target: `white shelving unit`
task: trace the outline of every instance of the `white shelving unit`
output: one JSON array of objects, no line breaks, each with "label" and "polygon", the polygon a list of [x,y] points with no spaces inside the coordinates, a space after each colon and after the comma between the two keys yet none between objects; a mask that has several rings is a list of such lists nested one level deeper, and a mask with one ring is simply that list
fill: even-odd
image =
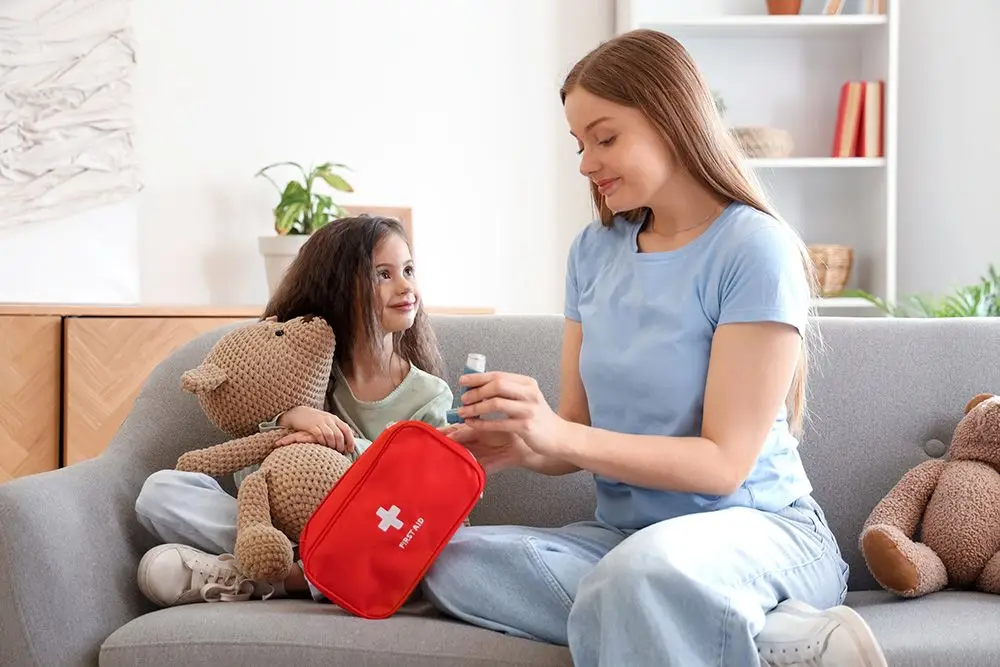
[{"label": "white shelving unit", "polygon": [[[854,264],[847,288],[860,288],[894,302],[896,295],[897,170],[896,155],[899,19],[900,0],[886,0],[886,14],[864,14],[864,0],[846,0],[841,15],[822,15],[823,0],[803,0],[800,16],[768,16],[765,0],[616,0],[616,33],[644,27],[671,34],[689,50],[712,87],[726,102],[726,122],[731,126],[768,126],[789,130],[796,146],[790,158],[750,160],[776,207],[809,243],[838,243],[853,247]],[[879,158],[831,158],[841,85],[848,80],[884,80],[884,157]],[[820,299],[820,314],[878,314],[864,299]]]}]

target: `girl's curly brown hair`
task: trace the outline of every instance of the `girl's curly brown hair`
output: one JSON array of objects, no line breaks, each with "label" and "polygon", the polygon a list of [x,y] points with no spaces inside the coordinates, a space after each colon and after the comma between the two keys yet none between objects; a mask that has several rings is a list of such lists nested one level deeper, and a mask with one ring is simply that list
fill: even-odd
[{"label": "girl's curly brown hair", "polygon": [[[372,258],[374,250],[388,234],[396,234],[411,246],[405,230],[398,220],[387,217],[362,215],[335,220],[313,233],[296,256],[266,307],[261,319],[274,316],[280,321],[308,315],[323,317],[332,327],[336,340],[334,359],[344,372],[349,372],[358,335],[371,346],[376,359],[381,358],[384,337],[381,328],[375,293],[377,276]],[[441,377],[443,364],[436,338],[431,328],[421,298],[413,325],[405,331],[393,335],[393,349],[403,359],[428,373]]]}]

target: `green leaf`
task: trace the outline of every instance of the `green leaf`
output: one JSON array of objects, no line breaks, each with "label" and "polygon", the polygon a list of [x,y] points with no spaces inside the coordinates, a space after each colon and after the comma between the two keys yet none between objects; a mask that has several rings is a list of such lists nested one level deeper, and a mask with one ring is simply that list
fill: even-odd
[{"label": "green leaf", "polygon": [[301,183],[293,180],[288,182],[282,194],[278,207],[283,207],[293,203],[309,204],[309,197],[308,193]]},{"label": "green leaf", "polygon": [[299,163],[291,161],[280,161],[265,166],[260,169],[257,173],[258,175],[262,174],[267,171],[278,166],[293,166],[300,170],[300,171],[304,171],[302,166]]},{"label": "green leaf", "polygon": [[298,221],[299,216],[307,209],[306,205],[300,202],[295,202],[290,204],[282,209],[276,209],[276,217],[275,228],[279,235],[283,235],[292,231],[294,223]]},{"label": "green leaf", "polygon": [[912,300],[921,316],[928,317],[937,317],[938,308],[936,304],[932,301],[930,297],[923,295],[913,295]]},{"label": "green leaf", "polygon": [[354,192],[353,188],[345,179],[338,175],[329,171],[320,171],[318,174],[326,183],[335,189],[344,192]]},{"label": "green leaf", "polygon": [[857,296],[866,299],[890,316],[903,317],[945,318],[964,317],[1000,317],[1000,275],[991,263],[987,272],[976,284],[960,287],[951,294],[943,297],[935,297],[919,294],[904,296],[893,306],[878,298],[859,290],[848,290],[843,296]]},{"label": "green leaf", "polygon": [[839,296],[844,297],[861,298],[869,302],[881,311],[889,315],[893,315],[894,313],[892,306],[879,297],[860,289],[848,289],[841,292]]},{"label": "green leaf", "polygon": [[273,179],[268,175],[262,171],[256,174],[255,176],[262,176],[272,184],[274,188],[278,191],[279,195],[283,192],[281,189]]},{"label": "green leaf", "polygon": [[326,213],[317,213],[313,218],[311,222],[310,229],[310,233],[318,230],[327,225],[330,221],[330,216]]},{"label": "green leaf", "polygon": [[313,173],[316,173],[324,171],[330,172],[334,169],[340,169],[348,171],[353,171],[350,167],[341,163],[325,162],[314,168]]},{"label": "green leaf", "polygon": [[321,212],[325,212],[329,211],[334,204],[331,197],[324,195],[317,194],[315,196],[317,203],[315,209],[317,213]]},{"label": "green leaf", "polygon": [[308,181],[308,176],[304,168],[298,163],[290,161],[283,161],[270,164],[260,169],[256,175],[264,175],[266,171],[279,166],[292,166],[298,169],[302,174],[304,179]]},{"label": "green leaf", "polygon": [[308,194],[298,181],[290,181],[286,186],[279,203],[275,208],[274,212],[276,221],[275,226],[279,234],[286,234],[293,231],[293,223],[301,216],[307,213],[310,207],[310,199]]}]

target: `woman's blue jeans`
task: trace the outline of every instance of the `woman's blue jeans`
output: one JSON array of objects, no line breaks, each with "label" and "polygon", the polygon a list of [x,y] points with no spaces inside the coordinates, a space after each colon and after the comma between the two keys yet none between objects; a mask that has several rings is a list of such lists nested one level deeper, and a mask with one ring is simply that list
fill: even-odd
[{"label": "woman's blue jeans", "polygon": [[784,599],[793,598],[822,609],[841,604],[845,598],[848,569],[819,505],[807,496],[776,514],[747,508],[733,508],[669,519],[629,534],[594,521],[547,529],[512,526],[474,526],[460,529],[427,574],[422,585],[423,594],[441,611],[476,625],[522,637],[569,646],[577,667],[648,665],[660,667],[745,667],[759,664],[754,639],[763,626],[767,612]]}]

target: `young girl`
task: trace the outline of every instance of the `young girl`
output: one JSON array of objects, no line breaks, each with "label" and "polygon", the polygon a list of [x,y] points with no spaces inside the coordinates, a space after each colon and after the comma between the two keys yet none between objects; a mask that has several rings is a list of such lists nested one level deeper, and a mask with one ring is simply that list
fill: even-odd
[{"label": "young girl", "polygon": [[[453,395],[441,375],[441,357],[421,303],[409,244],[401,224],[390,218],[364,216],[338,220],[315,232],[302,248],[261,317],[276,316],[280,322],[308,314],[324,317],[332,326],[337,340],[325,411],[298,405],[260,426],[264,428],[288,428],[293,432],[278,441],[282,445],[294,442],[318,442],[356,458],[392,422],[415,418],[440,428],[446,425],[446,411],[452,407]],[[232,553],[236,537],[237,502],[215,479],[203,474],[163,469],[149,476],[134,505],[140,522],[165,543],[152,549],[140,560],[137,583],[145,596],[159,606],[205,601],[243,600],[254,597],[321,595],[306,582],[298,561],[285,581],[248,581],[239,574]],[[256,466],[235,473],[236,487]]]},{"label": "young girl", "polygon": [[[585,227],[573,241],[568,260],[559,411],[553,412],[532,378],[500,372],[464,376],[463,425],[452,432],[489,470],[518,466],[555,476],[583,469],[594,475],[597,503],[594,520],[561,527],[481,526],[460,529],[429,571],[422,584],[426,599],[451,616],[510,634],[568,646],[577,667],[655,665],[659,667],[846,666],[886,667],[886,660],[863,618],[844,605],[848,571],[797,452],[803,414],[811,289],[810,263],[799,238],[758,193],[739,151],[716,112],[710,90],[690,56],[676,40],[658,31],[638,30],[611,39],[583,58],[570,72],[560,94],[600,219]],[[508,419],[478,419],[499,411]],[[489,573],[489,583],[469,574]]]}]

